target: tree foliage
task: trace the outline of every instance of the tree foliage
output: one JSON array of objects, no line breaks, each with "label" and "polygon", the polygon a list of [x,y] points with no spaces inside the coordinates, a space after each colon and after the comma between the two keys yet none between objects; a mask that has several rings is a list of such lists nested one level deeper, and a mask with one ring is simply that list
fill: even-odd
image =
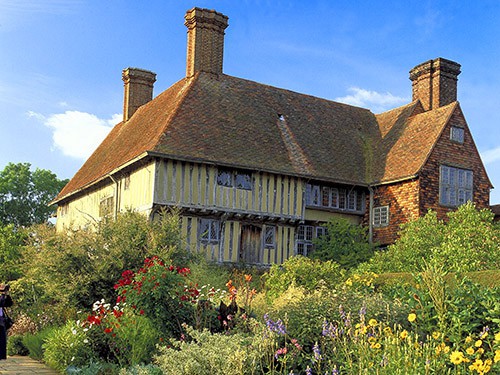
[{"label": "tree foliage", "polygon": [[54,207],[49,207],[48,204],[66,184],[68,180],[59,180],[55,174],[50,171],[38,168],[32,172],[30,163],[9,163],[0,173],[0,222],[5,225],[12,224],[17,227],[28,226],[34,224],[46,222],[54,211]]},{"label": "tree foliage", "polygon": [[354,224],[343,218],[335,218],[326,223],[327,234],[318,238],[315,243],[315,249],[311,255],[312,258],[325,261],[330,260],[335,262],[345,269],[350,269],[354,268],[361,263],[366,261],[372,257],[374,252],[375,246],[370,244],[368,236],[367,229],[363,226]]},{"label": "tree foliage", "polygon": [[0,226],[0,263],[3,267],[0,267],[0,281],[6,282],[14,280],[21,276],[20,268],[21,250],[25,237],[24,231],[20,230],[16,230],[12,224],[4,226]]},{"label": "tree foliage", "polygon": [[362,265],[362,269],[377,272],[418,272],[424,270],[426,266],[426,262],[431,265],[442,266],[449,272],[464,272],[500,268],[500,227],[493,222],[494,214],[488,209],[477,209],[472,202],[461,206],[455,211],[449,212],[446,220],[439,220],[435,211],[430,211],[424,216],[403,226],[400,238],[384,252],[379,252],[369,263]]},{"label": "tree foliage", "polygon": [[162,220],[151,222],[144,216],[138,213],[127,212],[118,216],[116,221],[103,221],[95,231],[79,231],[71,233],[57,233],[51,225],[32,226],[27,245],[23,250],[22,277],[15,286],[17,302],[26,310],[36,313],[38,309],[49,304],[60,310],[55,312],[62,317],[72,313],[71,309],[89,309],[94,302],[103,298],[109,301],[116,298],[113,287],[125,269],[134,269],[140,266],[146,257],[156,255],[165,260],[175,258],[179,260],[180,234],[177,214],[165,215]]}]

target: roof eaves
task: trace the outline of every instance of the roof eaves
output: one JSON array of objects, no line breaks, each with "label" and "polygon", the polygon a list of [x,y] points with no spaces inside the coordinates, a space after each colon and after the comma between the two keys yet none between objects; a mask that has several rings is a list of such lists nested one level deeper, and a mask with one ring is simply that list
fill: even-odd
[{"label": "roof eaves", "polygon": [[211,160],[200,158],[181,157],[177,155],[161,153],[154,151],[147,151],[148,156],[164,159],[168,159],[181,161],[198,163],[216,166],[229,167],[246,170],[250,170],[254,171],[302,178],[308,180],[315,180],[348,185],[353,185],[367,187],[370,185],[364,182],[339,179],[332,178],[332,177],[316,175],[296,173],[269,168],[262,168],[254,166],[232,163],[222,163]]},{"label": "roof eaves", "polygon": [[120,166],[109,172],[97,179],[77,189],[72,191],[64,196],[60,197],[57,197],[48,204],[50,206],[58,203],[69,198],[70,197],[86,190],[96,185],[122,170],[133,164],[134,164],[148,156],[148,152],[141,153],[142,154]]}]

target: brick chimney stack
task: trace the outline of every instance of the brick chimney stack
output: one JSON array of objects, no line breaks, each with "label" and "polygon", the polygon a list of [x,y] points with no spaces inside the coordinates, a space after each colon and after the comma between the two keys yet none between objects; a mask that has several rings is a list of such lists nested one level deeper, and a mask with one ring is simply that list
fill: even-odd
[{"label": "brick chimney stack", "polygon": [[200,71],[215,74],[222,74],[223,64],[224,31],[228,25],[228,17],[214,10],[202,9],[196,7],[187,11],[185,17],[185,24],[188,29],[186,77],[192,77],[196,72]]},{"label": "brick chimney stack", "polygon": [[410,79],[412,82],[412,91],[413,101],[420,100],[425,110],[435,109],[453,102],[457,100],[457,83],[460,72],[460,64],[443,58],[437,58],[418,65],[410,71]]},{"label": "brick chimney stack", "polygon": [[122,71],[122,79],[124,83],[124,95],[123,118],[124,122],[131,118],[137,109],[141,106],[152,100],[153,96],[153,86],[156,79],[156,74],[150,71],[136,68],[127,68]]}]

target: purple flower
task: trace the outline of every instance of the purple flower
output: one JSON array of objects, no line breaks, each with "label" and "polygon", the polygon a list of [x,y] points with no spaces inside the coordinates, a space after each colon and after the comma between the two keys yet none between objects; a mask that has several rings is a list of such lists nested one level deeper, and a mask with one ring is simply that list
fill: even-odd
[{"label": "purple flower", "polygon": [[308,366],[307,365],[306,371],[306,375],[312,375],[312,371],[310,367]]},{"label": "purple flower", "polygon": [[362,306],[359,312],[360,318],[363,319],[366,314],[366,307],[364,306]]},{"label": "purple flower", "polygon": [[313,345],[313,349],[314,357],[315,361],[320,361],[321,359],[321,351],[319,346],[317,342],[316,342],[314,346]]},{"label": "purple flower", "polygon": [[278,335],[284,335],[288,332],[286,332],[286,328],[282,320],[280,319],[279,319],[275,322],[270,319],[268,314],[264,314],[264,319],[266,323],[266,325],[269,330],[269,331],[278,333]]},{"label": "purple flower", "polygon": [[331,337],[333,338],[337,336],[338,334],[338,327],[332,323],[330,323],[325,319],[323,323],[323,327],[322,334],[324,337]]}]

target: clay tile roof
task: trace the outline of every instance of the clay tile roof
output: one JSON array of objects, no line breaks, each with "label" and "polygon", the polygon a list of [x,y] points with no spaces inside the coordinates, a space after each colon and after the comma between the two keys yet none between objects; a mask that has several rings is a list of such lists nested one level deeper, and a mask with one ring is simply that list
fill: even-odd
[{"label": "clay tile roof", "polygon": [[405,178],[417,173],[424,163],[455,105],[451,105],[423,113],[419,103],[413,103],[376,116],[368,110],[225,75],[198,74],[181,80],[143,106],[126,122],[118,123],[53,202],[57,202],[98,182],[124,166],[147,156],[161,157],[272,172],[340,183],[363,185]]},{"label": "clay tile roof", "polygon": [[429,156],[451,115],[457,106],[457,102],[429,111],[423,112],[419,101],[384,113],[376,116],[379,123],[382,138],[374,153],[376,162],[374,168],[372,183],[381,183],[405,179],[417,175]]}]

